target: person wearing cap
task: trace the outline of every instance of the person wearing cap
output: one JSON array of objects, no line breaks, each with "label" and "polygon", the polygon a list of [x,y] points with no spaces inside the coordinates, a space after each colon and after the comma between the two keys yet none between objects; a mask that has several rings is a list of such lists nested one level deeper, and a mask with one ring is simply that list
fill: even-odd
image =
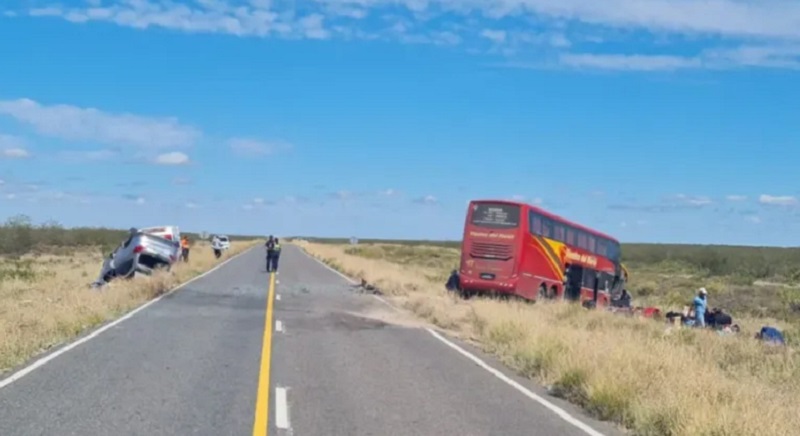
[{"label": "person wearing cap", "polygon": [[698,295],[694,298],[693,303],[695,319],[695,327],[705,327],[705,315],[707,307],[707,292],[705,288],[699,288]]}]

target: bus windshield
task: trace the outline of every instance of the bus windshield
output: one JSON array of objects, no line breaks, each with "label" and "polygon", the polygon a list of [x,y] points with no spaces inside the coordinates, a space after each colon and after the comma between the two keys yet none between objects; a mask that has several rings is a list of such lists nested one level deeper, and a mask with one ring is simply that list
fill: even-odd
[{"label": "bus windshield", "polygon": [[519,205],[496,203],[477,203],[472,206],[473,210],[471,217],[471,224],[478,227],[500,229],[513,229],[518,227],[520,223],[521,208]]}]

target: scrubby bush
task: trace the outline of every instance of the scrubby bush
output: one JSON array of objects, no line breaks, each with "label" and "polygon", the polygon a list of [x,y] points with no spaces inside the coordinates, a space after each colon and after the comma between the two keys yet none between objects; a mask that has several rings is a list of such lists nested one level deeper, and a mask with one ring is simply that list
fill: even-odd
[{"label": "scrubby bush", "polygon": [[[122,242],[127,234],[127,229],[119,229],[100,227],[84,227],[66,228],[56,222],[52,221],[36,224],[28,216],[18,215],[10,218],[0,226],[0,256],[18,256],[33,252],[57,252],[78,247],[98,247],[102,254],[106,254]],[[258,239],[254,236],[239,235],[228,235],[232,241]],[[181,231],[192,240],[199,240],[199,234]]]}]

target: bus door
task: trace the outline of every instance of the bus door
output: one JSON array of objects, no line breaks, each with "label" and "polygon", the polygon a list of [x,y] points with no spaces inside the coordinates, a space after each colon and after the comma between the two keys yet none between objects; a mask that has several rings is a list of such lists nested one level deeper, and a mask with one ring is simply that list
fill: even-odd
[{"label": "bus door", "polygon": [[564,291],[564,299],[570,301],[579,301],[581,296],[581,292],[583,284],[584,269],[582,265],[573,264],[568,267],[566,274],[566,281]]}]

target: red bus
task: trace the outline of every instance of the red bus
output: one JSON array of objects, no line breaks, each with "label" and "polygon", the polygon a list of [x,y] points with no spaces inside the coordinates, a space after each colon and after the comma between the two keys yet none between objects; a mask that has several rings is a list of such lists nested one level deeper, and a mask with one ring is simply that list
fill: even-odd
[{"label": "red bus", "polygon": [[593,299],[596,281],[598,290],[597,305],[606,305],[611,296],[620,293],[627,279],[627,271],[621,263],[621,250],[619,241],[612,237],[562,218],[535,206],[518,202],[499,200],[475,200],[470,202],[465,222],[461,251],[459,282],[462,292],[467,295],[485,292],[518,296],[528,300],[561,298],[578,301]]}]

